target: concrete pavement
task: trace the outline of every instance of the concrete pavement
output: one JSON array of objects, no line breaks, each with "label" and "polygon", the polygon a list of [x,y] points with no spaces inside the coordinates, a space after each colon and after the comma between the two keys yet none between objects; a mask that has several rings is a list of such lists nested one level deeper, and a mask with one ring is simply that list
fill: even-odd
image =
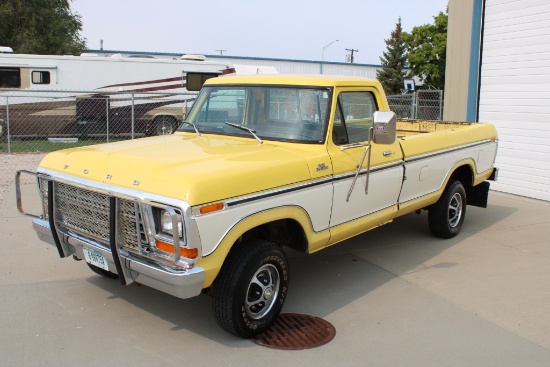
[{"label": "concrete pavement", "polygon": [[[0,366],[258,366],[550,366],[550,240],[546,232],[550,222],[550,203],[491,192],[489,209],[469,207],[461,234],[452,240],[435,239],[429,233],[426,214],[405,216],[392,223],[313,255],[291,254],[291,282],[288,298],[283,311],[315,315],[332,323],[338,331],[333,341],[319,348],[299,351],[272,350],[232,336],[221,330],[214,320],[208,295],[181,300],[146,287],[120,286],[119,282],[94,275],[84,263],[58,257],[56,249],[38,240],[31,226],[31,219],[17,214],[13,191],[8,193],[0,208],[0,315]],[[24,188],[25,199],[35,193],[36,187],[27,184]],[[29,210],[38,210],[37,199],[24,202]]]}]

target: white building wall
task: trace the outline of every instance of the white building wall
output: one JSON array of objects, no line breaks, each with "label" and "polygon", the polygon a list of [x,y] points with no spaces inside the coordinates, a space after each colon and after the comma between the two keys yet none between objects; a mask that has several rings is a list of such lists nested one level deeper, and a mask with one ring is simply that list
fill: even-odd
[{"label": "white building wall", "polygon": [[[321,61],[284,60],[256,58],[241,58],[237,57],[233,58],[229,57],[217,58],[209,55],[208,59],[212,60],[225,61],[230,62],[236,65],[249,65],[272,66],[281,74],[320,74],[321,68]],[[381,66],[373,65],[357,64],[343,63],[327,62],[322,64],[323,74],[328,74],[365,77],[376,79],[376,71],[381,70]]]},{"label": "white building wall", "polygon": [[[261,58],[251,57],[237,57],[212,55],[208,55],[207,60],[229,62],[235,65],[255,66],[266,67],[273,67],[281,74],[321,74],[321,61]],[[322,68],[323,74],[354,76],[376,79],[376,71],[381,69],[381,65],[361,64],[356,64],[337,62],[322,62]],[[113,54],[134,55],[142,56],[149,55],[158,58],[162,58],[179,59],[182,55],[169,53],[158,53],[136,52],[119,51],[97,50],[90,50],[88,51],[103,56],[109,56]]]},{"label": "white building wall", "polygon": [[550,201],[550,0],[486,0],[481,73],[480,82],[479,120],[494,123],[497,127],[499,134],[499,147],[496,164],[500,169],[498,181],[491,186],[496,190]]}]

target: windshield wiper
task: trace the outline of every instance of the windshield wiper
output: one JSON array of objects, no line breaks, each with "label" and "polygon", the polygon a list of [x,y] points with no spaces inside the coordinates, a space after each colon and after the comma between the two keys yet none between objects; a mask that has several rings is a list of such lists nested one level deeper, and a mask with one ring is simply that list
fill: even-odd
[{"label": "windshield wiper", "polygon": [[263,141],[256,135],[256,131],[252,129],[245,126],[236,124],[229,122],[223,122],[226,124],[230,126],[232,126],[241,130],[249,132],[250,134],[254,136],[257,141],[261,144],[263,144]]},{"label": "windshield wiper", "polygon": [[194,123],[187,121],[183,121],[183,123],[189,125],[193,127],[197,135],[197,136],[201,136],[201,133],[200,132]]}]

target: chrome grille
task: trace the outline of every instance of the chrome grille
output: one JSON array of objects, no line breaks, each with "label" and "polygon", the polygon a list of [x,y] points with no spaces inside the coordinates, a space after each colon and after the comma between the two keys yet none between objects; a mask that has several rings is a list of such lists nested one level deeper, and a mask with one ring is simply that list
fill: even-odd
[{"label": "chrome grille", "polygon": [[42,196],[42,207],[43,211],[44,219],[48,220],[48,180],[45,179],[41,177],[39,179],[39,186],[40,192]]},{"label": "chrome grille", "polygon": [[[56,208],[55,219],[57,225],[87,237],[108,245],[110,238],[109,207],[109,196],[105,194],[92,191],[72,186],[62,183],[56,183],[55,188],[55,196]],[[143,227],[139,218],[139,210],[137,210],[137,204],[131,201],[121,199],[119,202],[118,216],[119,230],[119,245],[125,247],[136,250],[138,249],[138,242],[142,237],[141,232],[138,237],[138,228],[142,229]],[[139,219],[136,225],[136,218]]]},{"label": "chrome grille", "polygon": [[[123,243],[123,246],[137,250],[139,246],[138,240],[142,238],[143,228],[139,215],[139,211],[137,203],[125,200],[120,201],[118,217],[119,223],[119,234]],[[136,226],[136,211],[138,214],[138,226]],[[138,234],[138,229],[140,233]]]}]

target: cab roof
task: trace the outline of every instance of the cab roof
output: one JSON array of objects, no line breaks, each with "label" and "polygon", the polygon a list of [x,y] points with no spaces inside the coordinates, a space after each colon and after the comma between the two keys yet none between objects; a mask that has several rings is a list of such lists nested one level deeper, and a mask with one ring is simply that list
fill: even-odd
[{"label": "cab roof", "polygon": [[376,86],[381,89],[381,85],[377,80],[368,78],[336,75],[307,75],[291,74],[287,75],[281,74],[276,74],[272,75],[257,75],[237,76],[231,75],[215,78],[208,79],[204,85],[232,85],[236,84],[241,85],[287,85],[310,86],[335,87],[354,86]]}]

